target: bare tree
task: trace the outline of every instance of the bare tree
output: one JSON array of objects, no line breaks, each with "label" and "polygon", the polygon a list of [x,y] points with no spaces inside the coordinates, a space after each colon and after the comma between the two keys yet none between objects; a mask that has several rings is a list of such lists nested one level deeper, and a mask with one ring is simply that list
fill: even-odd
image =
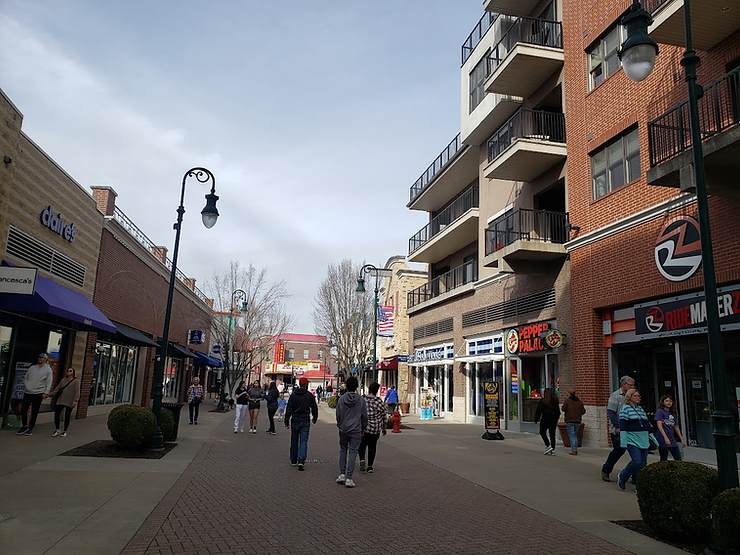
[{"label": "bare tree", "polygon": [[346,372],[356,367],[357,378],[361,379],[367,355],[372,346],[373,306],[373,292],[358,293],[356,289],[358,276],[363,263],[356,264],[347,258],[338,265],[329,265],[325,279],[321,283],[313,304],[314,327],[317,334],[327,336],[338,360],[338,367]]},{"label": "bare tree", "polygon": [[214,300],[214,310],[224,314],[215,317],[212,333],[213,340],[223,346],[224,372],[223,388],[230,390],[243,379],[250,380],[252,371],[268,358],[276,337],[286,332],[294,323],[294,318],[286,312],[284,301],[289,296],[286,290],[284,281],[269,283],[267,276],[267,268],[257,269],[251,263],[246,270],[241,269],[239,262],[231,260],[228,273],[221,275],[214,271],[212,282],[206,283],[206,289]]}]

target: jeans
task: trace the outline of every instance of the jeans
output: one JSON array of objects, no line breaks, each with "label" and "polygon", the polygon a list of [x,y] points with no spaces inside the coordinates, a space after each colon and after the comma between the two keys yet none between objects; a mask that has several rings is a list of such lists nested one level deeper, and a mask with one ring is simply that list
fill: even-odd
[{"label": "jeans", "polygon": [[668,460],[668,456],[669,452],[670,452],[674,460],[680,461],[682,460],[682,456],[680,448],[678,445],[671,447],[659,447],[660,461]]},{"label": "jeans", "polygon": [[347,479],[351,479],[354,469],[358,449],[361,442],[361,436],[350,436],[341,432],[339,433],[340,447],[340,458],[339,462],[340,474],[344,474]]},{"label": "jeans", "polygon": [[307,455],[307,451],[310,427],[310,422],[306,421],[307,422],[291,422],[291,429],[290,459],[291,463],[305,463]]},{"label": "jeans", "polygon": [[73,407],[57,404],[56,404],[54,408],[54,417],[55,429],[58,430],[60,429],[60,418],[63,409],[65,413],[64,420],[64,431],[66,432],[69,426],[72,411]]},{"label": "jeans", "polygon": [[191,423],[196,422],[197,422],[199,414],[199,407],[200,403],[198,402],[193,402],[189,403],[189,418]]},{"label": "jeans", "polygon": [[368,466],[372,467],[375,458],[377,443],[381,434],[370,434],[366,433],[362,435],[358,452],[360,460],[365,460],[365,452],[367,447],[367,462]]},{"label": "jeans", "polygon": [[[32,430],[34,428],[43,398],[43,394],[41,393],[35,394],[25,393],[22,401],[21,410],[21,416],[22,426],[28,426],[28,428]],[[28,420],[28,410],[30,406],[31,412],[30,420]]]},{"label": "jeans", "polygon": [[236,407],[234,422],[234,431],[244,431],[244,422],[246,415],[248,411],[248,406],[245,404],[237,404]]},{"label": "jeans", "polygon": [[272,409],[268,407],[268,411],[269,427],[268,431],[271,432],[275,432],[274,418],[275,414],[277,411],[277,407],[273,408]]},{"label": "jeans", "polygon": [[638,474],[647,464],[648,449],[641,449],[632,445],[628,445],[626,449],[632,459],[620,473],[618,477],[619,480],[624,483],[632,476],[632,483],[636,483]]},{"label": "jeans", "polygon": [[571,452],[577,452],[578,448],[578,431],[580,427],[580,423],[573,423],[570,422],[566,423],[567,431],[570,442]]},{"label": "jeans", "polygon": [[[556,441],[555,434],[556,424],[550,424],[540,420],[540,434],[546,447],[552,447],[554,450],[556,446]],[[548,433],[550,438],[548,441]]]},{"label": "jeans", "polygon": [[602,467],[602,472],[609,474],[613,471],[614,467],[626,450],[620,446],[620,435],[618,434],[611,434],[613,448]]}]

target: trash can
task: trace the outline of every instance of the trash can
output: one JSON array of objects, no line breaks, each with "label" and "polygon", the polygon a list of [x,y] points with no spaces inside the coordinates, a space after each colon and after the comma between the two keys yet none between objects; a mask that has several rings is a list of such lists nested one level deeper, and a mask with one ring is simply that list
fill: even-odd
[{"label": "trash can", "polygon": [[171,403],[163,402],[161,406],[172,411],[174,418],[174,427],[172,441],[176,440],[178,435],[180,415],[181,410],[185,403]]},{"label": "trash can", "polygon": [[[567,425],[561,421],[558,426],[560,433],[562,442],[565,447],[570,447],[570,438],[567,431]],[[584,428],[585,424],[581,422],[577,433],[578,447],[582,446]]]}]

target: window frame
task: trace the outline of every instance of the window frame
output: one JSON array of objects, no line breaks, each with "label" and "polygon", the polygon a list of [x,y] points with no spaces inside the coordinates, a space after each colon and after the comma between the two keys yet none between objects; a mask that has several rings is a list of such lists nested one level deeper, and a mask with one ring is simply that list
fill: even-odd
[{"label": "window frame", "polygon": [[[615,67],[611,68],[607,61],[617,54],[619,48],[626,38],[626,28],[618,22],[608,28],[586,51],[588,79],[588,88],[589,92],[595,89],[617,71],[621,66],[621,62],[617,57]],[[607,40],[615,31],[617,34],[616,49],[606,52]],[[594,75],[597,69],[600,69],[601,80],[597,83]],[[595,53],[599,60],[598,64],[592,65]]]},{"label": "window frame", "polygon": [[[638,179],[642,174],[640,159],[639,128],[635,126],[625,131],[618,136],[593,151],[589,154],[592,194],[593,201],[597,200]],[[614,171],[611,171],[619,165],[621,165],[622,183],[615,186],[613,182]],[[620,152],[621,164],[610,159],[610,153],[614,153],[616,144],[621,144]],[[604,192],[599,194],[596,180],[602,176],[604,180]],[[628,150],[630,143],[630,138],[636,135],[637,139],[634,143],[636,150]],[[635,174],[632,161],[637,161],[636,177],[631,177]],[[593,172],[596,166],[598,173]]]},{"label": "window frame", "polygon": [[[486,95],[484,87],[486,80],[491,72],[488,69],[490,63],[489,58],[492,50],[488,49],[472,69],[469,74],[469,113],[472,113],[482,102]],[[477,77],[477,81],[474,83],[474,77]]]}]

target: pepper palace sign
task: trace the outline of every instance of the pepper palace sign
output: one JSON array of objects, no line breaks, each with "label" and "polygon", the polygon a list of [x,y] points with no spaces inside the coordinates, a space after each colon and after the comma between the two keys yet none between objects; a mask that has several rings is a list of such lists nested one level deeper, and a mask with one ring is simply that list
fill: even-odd
[{"label": "pepper palace sign", "polygon": [[506,350],[510,354],[519,354],[541,352],[559,348],[563,343],[564,336],[560,331],[552,327],[551,322],[541,322],[508,330],[505,337]]}]

